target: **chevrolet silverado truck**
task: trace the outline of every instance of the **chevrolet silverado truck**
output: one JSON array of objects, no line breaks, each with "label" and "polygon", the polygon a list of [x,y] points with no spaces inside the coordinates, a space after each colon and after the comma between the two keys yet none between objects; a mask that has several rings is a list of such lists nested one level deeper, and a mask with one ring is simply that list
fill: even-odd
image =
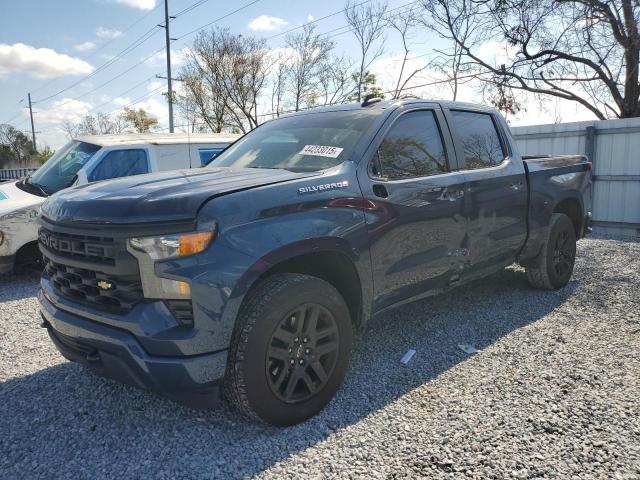
[{"label": "chevrolet silverado truck", "polygon": [[353,333],[362,330],[370,318],[390,308],[450,289],[495,272],[516,261],[522,265],[533,288],[561,289],[572,277],[577,241],[591,229],[591,165],[584,156],[521,157],[503,117],[494,110],[477,105],[409,99],[388,101],[368,98],[364,103],[308,110],[268,121],[238,140],[205,168],[136,176],[79,187],[51,196],[41,208],[39,245],[46,262],[39,297],[43,326],[66,359],[82,363],[99,374],[154,391],[195,407],[210,407],[222,393],[244,413],[278,426],[296,424],[318,413],[334,397],[347,368]]}]

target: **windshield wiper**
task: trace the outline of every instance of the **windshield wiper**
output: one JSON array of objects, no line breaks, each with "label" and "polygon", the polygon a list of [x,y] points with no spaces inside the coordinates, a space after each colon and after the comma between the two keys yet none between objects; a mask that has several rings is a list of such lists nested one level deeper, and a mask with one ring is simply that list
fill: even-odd
[{"label": "windshield wiper", "polygon": [[30,181],[31,175],[29,175],[23,180],[23,184],[28,185],[35,188],[36,189],[40,192],[41,192],[42,196],[43,196],[47,197],[51,195],[45,190],[45,188],[41,185],[32,181]]}]

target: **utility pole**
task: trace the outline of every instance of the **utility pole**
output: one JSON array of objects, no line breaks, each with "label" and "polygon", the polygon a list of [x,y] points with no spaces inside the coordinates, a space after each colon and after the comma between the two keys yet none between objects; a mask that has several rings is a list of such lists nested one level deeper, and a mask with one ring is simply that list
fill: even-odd
[{"label": "utility pole", "polygon": [[37,152],[36,140],[34,124],[32,106],[31,97],[29,92],[28,95],[28,101],[30,113],[31,128],[32,132],[32,137],[33,147]]},{"label": "utility pole", "polygon": [[170,133],[174,133],[173,103],[172,81],[171,68],[170,43],[171,39],[170,40],[169,19],[170,19],[168,9],[168,0],[164,0],[165,6],[165,21],[166,45],[167,76],[168,91],[168,95],[167,97],[168,101],[169,117],[169,129]]}]

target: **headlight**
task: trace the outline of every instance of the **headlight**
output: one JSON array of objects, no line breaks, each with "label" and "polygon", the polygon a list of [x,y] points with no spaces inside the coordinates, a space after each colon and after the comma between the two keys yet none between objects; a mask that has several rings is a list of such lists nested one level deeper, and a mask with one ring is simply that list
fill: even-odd
[{"label": "headlight", "polygon": [[127,250],[137,258],[139,266],[144,296],[149,299],[191,299],[190,286],[187,282],[158,277],[155,272],[155,261],[160,260],[190,256],[204,251],[215,237],[214,232],[208,231],[153,237],[138,237],[129,239],[129,244]]},{"label": "headlight", "polygon": [[193,255],[200,253],[206,249],[214,237],[214,233],[210,231],[205,232],[196,232],[155,237],[143,237],[131,238],[129,241],[131,248],[146,253],[154,260],[160,260]]}]

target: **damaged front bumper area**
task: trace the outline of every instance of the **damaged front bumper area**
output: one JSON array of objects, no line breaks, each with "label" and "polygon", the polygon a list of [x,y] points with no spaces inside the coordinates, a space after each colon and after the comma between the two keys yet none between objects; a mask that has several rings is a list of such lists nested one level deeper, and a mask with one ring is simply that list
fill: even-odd
[{"label": "damaged front bumper area", "polygon": [[71,361],[83,364],[99,375],[111,378],[124,383],[153,391],[194,408],[208,408],[214,405],[220,397],[227,359],[227,351],[189,356],[168,356],[150,355],[131,332],[85,318],[71,305],[65,305],[64,299],[58,299],[47,279],[43,278],[41,282],[42,289],[38,295],[42,318],[42,326],[46,328],[53,342],[62,355]]}]

